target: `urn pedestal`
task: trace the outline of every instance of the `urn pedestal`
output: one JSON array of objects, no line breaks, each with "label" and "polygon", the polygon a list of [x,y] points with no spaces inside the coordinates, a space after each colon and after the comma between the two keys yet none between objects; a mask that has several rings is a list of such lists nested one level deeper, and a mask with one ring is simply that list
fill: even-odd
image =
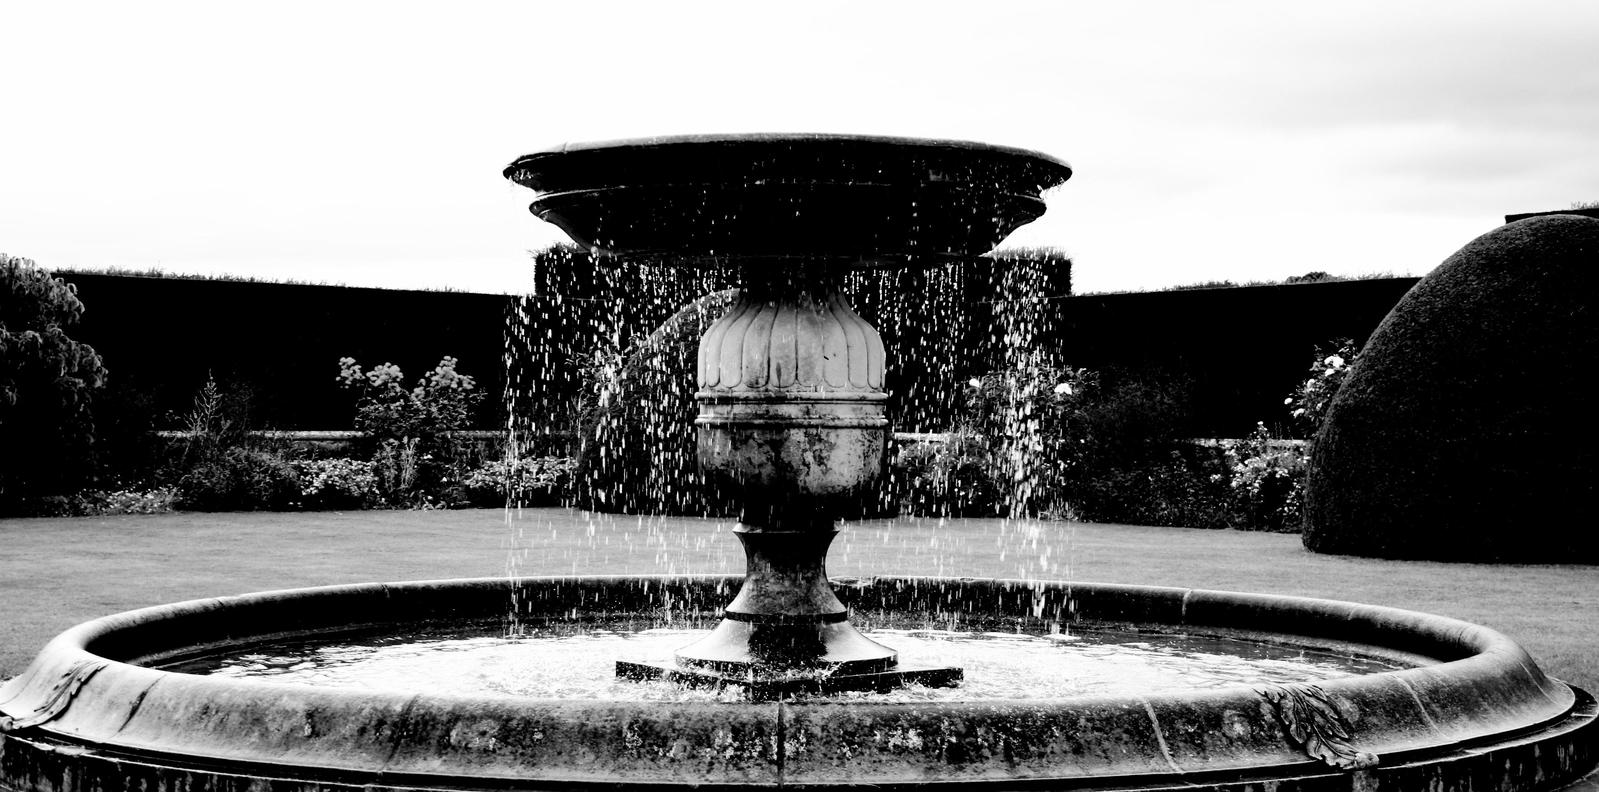
[{"label": "urn pedestal", "polygon": [[723,492],[734,493],[741,512],[735,532],[746,554],[746,575],[738,594],[725,610],[723,620],[707,637],[676,652],[677,668],[661,672],[685,683],[742,684],[755,693],[884,689],[910,683],[954,685],[962,674],[955,668],[900,669],[896,652],[860,634],[826,578],[825,559],[839,519],[862,513],[877,496],[886,461],[889,426],[884,385],[885,354],[880,335],[848,306],[838,290],[838,276],[824,263],[810,262],[788,268],[776,267],[748,276],[736,304],[703,336],[699,350],[697,442],[700,466]]}]

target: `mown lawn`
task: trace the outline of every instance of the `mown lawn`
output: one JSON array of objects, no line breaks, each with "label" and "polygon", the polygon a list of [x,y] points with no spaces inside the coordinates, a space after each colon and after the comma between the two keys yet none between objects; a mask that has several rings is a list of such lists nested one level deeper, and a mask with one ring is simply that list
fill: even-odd
[{"label": "mown lawn", "polygon": [[[0,520],[0,679],[17,674],[51,636],[76,623],[108,613],[172,601],[277,588],[373,581],[534,574],[738,572],[742,555],[726,524],[710,520],[589,515],[561,510],[530,510],[512,519],[499,510],[435,512],[379,511],[340,513],[187,514],[93,518]],[[839,537],[830,558],[829,573],[1053,578],[1249,591],[1341,599],[1427,611],[1477,622],[1507,633],[1529,649],[1549,673],[1591,690],[1599,689],[1599,566],[1472,565],[1369,560],[1307,553],[1296,536],[1135,526],[906,519],[855,524]]]}]

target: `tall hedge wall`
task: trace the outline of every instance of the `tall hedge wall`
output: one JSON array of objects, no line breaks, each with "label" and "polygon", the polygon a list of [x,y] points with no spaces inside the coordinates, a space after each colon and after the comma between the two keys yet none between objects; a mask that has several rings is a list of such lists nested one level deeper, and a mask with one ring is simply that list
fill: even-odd
[{"label": "tall hedge wall", "polygon": [[[591,310],[593,294],[578,288],[558,303],[499,295],[157,278],[89,273],[62,273],[77,288],[86,308],[77,334],[103,354],[115,387],[145,394],[157,415],[184,412],[207,374],[248,385],[255,393],[257,424],[265,428],[339,429],[351,426],[350,399],[334,385],[337,358],[351,355],[367,365],[392,361],[414,376],[449,354],[486,389],[489,405],[480,421],[486,429],[505,425],[497,412],[507,376],[502,360],[507,312],[541,311],[575,315]],[[1069,297],[1067,282],[1051,287],[1053,294],[1024,310],[1048,316],[1035,343],[1057,349],[1062,362],[1075,366],[1155,368],[1189,378],[1195,418],[1187,430],[1197,437],[1241,436],[1259,420],[1281,415],[1283,398],[1304,375],[1311,347],[1345,335],[1362,341],[1416,279],[1396,279]],[[952,290],[939,273],[904,272],[855,285],[855,304],[890,340],[901,338],[932,353],[961,357],[953,371],[977,373],[1002,364],[993,329],[994,296],[977,285]],[[936,399],[900,393],[903,428],[937,429]],[[902,359],[902,382],[926,389],[951,387],[928,379],[932,361]],[[516,370],[519,389],[565,376],[546,363]],[[669,316],[679,306],[641,302],[627,309],[641,327],[647,315]],[[884,312],[885,303],[921,300],[918,311]],[[578,326],[551,313],[539,332]],[[552,276],[532,273],[529,287]],[[622,283],[603,286],[608,294],[628,287]],[[957,322],[949,311],[976,312]],[[956,325],[979,333],[954,335]]]},{"label": "tall hedge wall", "polygon": [[1097,369],[1117,368],[1152,369],[1189,382],[1191,409],[1186,432],[1194,437],[1243,437],[1260,421],[1287,420],[1283,399],[1306,376],[1313,348],[1344,337],[1362,344],[1402,295],[1417,281],[1414,277],[1161,292],[1074,296],[1066,300],[1055,344],[1069,364]]},{"label": "tall hedge wall", "polygon": [[461,372],[475,376],[488,395],[482,425],[494,426],[504,381],[502,354],[506,298],[499,295],[147,277],[92,273],[59,273],[76,288],[85,308],[79,334],[104,357],[114,395],[144,399],[159,428],[173,428],[209,374],[226,386],[240,386],[251,394],[253,423],[265,429],[349,429],[353,421],[353,399],[335,384],[339,357],[353,356],[366,367],[392,361],[412,377],[431,369],[445,354],[458,357]]}]

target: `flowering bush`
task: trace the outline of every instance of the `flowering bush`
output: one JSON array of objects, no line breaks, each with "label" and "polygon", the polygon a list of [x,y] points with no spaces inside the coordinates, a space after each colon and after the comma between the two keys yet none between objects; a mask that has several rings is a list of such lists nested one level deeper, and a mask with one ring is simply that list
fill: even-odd
[{"label": "flowering bush", "polygon": [[364,372],[354,358],[344,357],[339,360],[340,371],[337,380],[345,389],[359,392],[356,408],[355,428],[381,440],[430,439],[444,433],[468,428],[473,409],[480,399],[474,378],[457,372],[457,358],[445,356],[435,368],[407,390],[402,369],[391,363],[384,363]]},{"label": "flowering bush", "polygon": [[1230,485],[1235,495],[1240,528],[1286,532],[1298,531],[1303,483],[1308,461],[1304,446],[1297,442],[1274,439],[1264,423],[1258,423],[1256,429],[1247,437],[1229,444],[1225,449],[1231,472]]},{"label": "flowering bush", "polygon": [[[1264,423],[1258,423],[1252,435],[1226,447],[1229,462],[1239,528],[1292,532],[1300,530],[1302,494],[1306,473],[1313,462],[1314,446],[1310,440],[1302,443],[1274,438]],[[1314,438],[1334,397],[1358,355],[1358,349],[1351,339],[1342,339],[1330,349],[1317,347],[1309,370],[1310,375],[1284,402],[1297,429],[1307,437]]]},{"label": "flowering bush", "polygon": [[[1309,446],[1302,441],[1279,439],[1262,423],[1248,437],[1213,447],[1183,439],[1184,381],[1155,373],[1034,366],[977,377],[967,382],[965,413],[943,443],[923,443],[903,448],[895,460],[896,495],[905,510],[926,515],[1041,515],[1109,522],[1282,531],[1299,530],[1301,489],[1309,460]],[[1333,350],[1317,350],[1310,377],[1286,400],[1295,417],[1314,431],[1355,355],[1353,345],[1346,341]]]},{"label": "flowering bush", "polygon": [[560,456],[544,456],[519,459],[512,461],[498,460],[485,462],[465,477],[462,484],[472,505],[484,507],[502,506],[508,504],[519,506],[556,505],[566,500],[570,492],[576,465],[576,459]]},{"label": "flowering bush", "polygon": [[1332,350],[1317,349],[1310,370],[1311,375],[1284,401],[1295,424],[1309,436],[1313,436],[1320,425],[1335,394],[1358,356],[1358,349],[1350,338],[1337,341]]},{"label": "flowering bush", "polygon": [[296,461],[294,465],[300,477],[301,506],[308,509],[345,509],[362,508],[373,504],[379,500],[377,481],[372,462],[343,458]]},{"label": "flowering bush", "polygon": [[388,362],[366,371],[351,357],[340,358],[337,380],[343,388],[357,392],[355,427],[378,441],[373,460],[373,471],[382,500],[392,504],[431,507],[441,503],[446,489],[450,488],[453,468],[459,467],[457,450],[447,435],[467,428],[481,396],[472,377],[457,372],[457,358],[446,356],[429,372],[407,389],[402,369]]},{"label": "flowering bush", "polygon": [[944,442],[919,443],[902,448],[894,460],[895,493],[903,508],[912,513],[941,516],[1056,514],[1065,509],[1065,481],[1078,470],[1082,456],[1082,406],[1097,386],[1097,377],[1089,370],[1043,365],[1030,365],[1014,370],[987,374],[969,379],[963,393],[964,411]]},{"label": "flowering bush", "polygon": [[96,509],[91,514],[106,515],[135,514],[159,514],[171,512],[178,492],[172,487],[153,487],[145,490],[130,489],[90,493]]},{"label": "flowering bush", "polygon": [[969,427],[979,438],[998,438],[992,467],[999,480],[995,483],[1010,517],[1033,513],[1055,513],[1065,508],[1066,484],[1082,465],[1088,424],[1084,410],[1098,392],[1098,375],[1086,369],[1036,364],[970,379],[966,396]]}]

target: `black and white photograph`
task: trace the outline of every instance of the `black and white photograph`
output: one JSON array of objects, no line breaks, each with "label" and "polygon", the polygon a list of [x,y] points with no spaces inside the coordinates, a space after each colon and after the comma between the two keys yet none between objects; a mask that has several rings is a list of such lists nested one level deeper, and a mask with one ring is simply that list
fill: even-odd
[{"label": "black and white photograph", "polygon": [[753,789],[1231,792],[1599,792],[1599,452],[1599,3],[1583,0],[1282,3],[1263,0],[752,2],[103,2],[0,5],[0,792],[465,792]]}]

